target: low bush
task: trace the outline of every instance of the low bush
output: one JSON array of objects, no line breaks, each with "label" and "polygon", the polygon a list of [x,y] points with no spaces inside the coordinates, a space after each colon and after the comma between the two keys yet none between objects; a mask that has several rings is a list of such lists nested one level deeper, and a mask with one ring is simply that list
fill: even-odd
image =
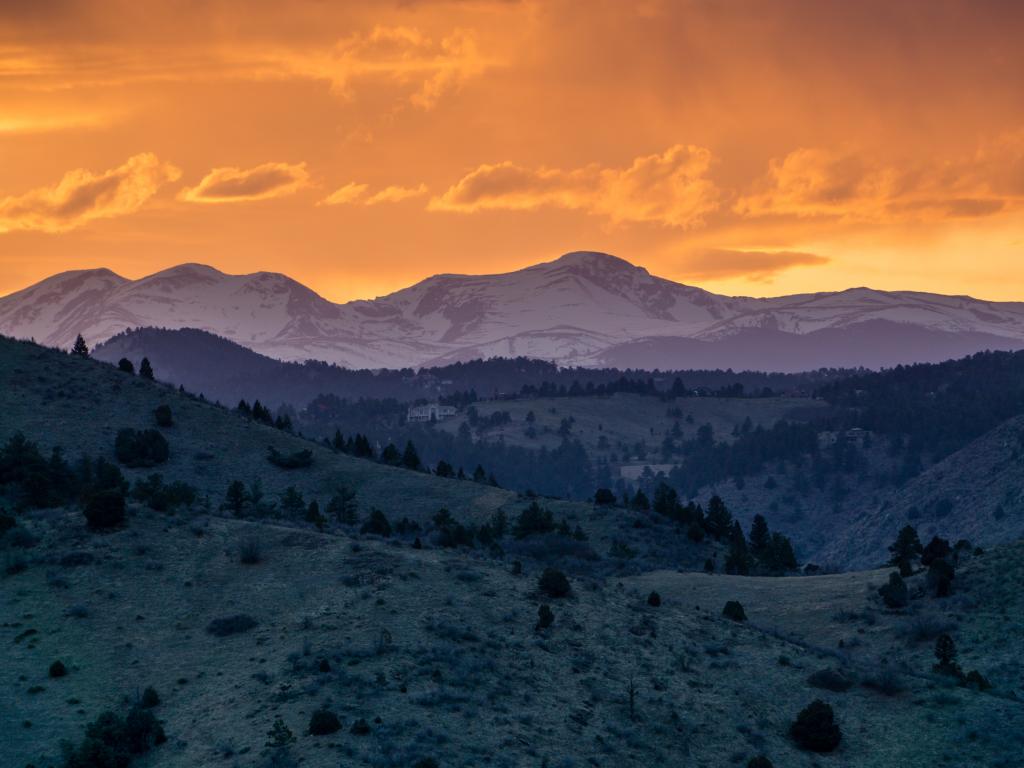
[{"label": "low bush", "polygon": [[647,600],[647,604],[652,607],[660,607],[662,602],[661,598],[658,592],[652,591],[648,596]]},{"label": "low bush", "polygon": [[173,426],[173,415],[170,407],[165,404],[160,404],[154,411],[154,415],[157,425],[163,428],[168,428]]},{"label": "low bush", "polygon": [[844,692],[850,689],[854,684],[854,680],[844,671],[831,668],[825,668],[812,673],[807,679],[807,684],[813,687],[836,692]]},{"label": "low bush", "polygon": [[104,490],[92,494],[86,502],[83,512],[89,528],[93,530],[109,530],[122,526],[125,521],[125,498],[122,492],[115,490]]},{"label": "low bush", "polygon": [[318,736],[333,734],[341,729],[341,723],[336,714],[325,709],[321,709],[314,712],[311,717],[308,730],[311,735]]},{"label": "low bush", "polygon": [[538,614],[538,620],[535,628],[537,631],[541,631],[552,625],[554,621],[554,614],[549,605],[545,604],[539,605]]},{"label": "low bush", "polygon": [[87,726],[85,738],[76,746],[66,742],[62,745],[64,752],[64,768],[127,768],[135,757],[142,755],[166,741],[166,736],[162,726],[152,713],[136,706],[123,717],[108,710]]},{"label": "low bush", "polygon": [[892,609],[897,609],[906,607],[909,603],[909,592],[905,582],[901,575],[894,571],[890,575],[887,583],[878,589],[878,593],[882,598],[886,606]]},{"label": "low bush", "polygon": [[242,633],[248,631],[257,626],[258,622],[253,618],[246,614],[238,614],[232,616],[215,619],[208,624],[206,631],[210,634],[217,637],[224,637]]},{"label": "low bush", "polygon": [[152,467],[167,461],[169,457],[169,444],[161,433],[154,429],[140,430],[126,428],[118,431],[115,442],[115,453],[118,461],[126,466],[134,468]]},{"label": "low bush", "polygon": [[140,698],[140,706],[145,709],[150,709],[158,706],[161,702],[159,695],[153,687],[149,686],[143,692]]},{"label": "low bush", "polygon": [[743,606],[739,601],[727,601],[723,608],[722,615],[726,618],[736,622],[745,622],[747,619]]},{"label": "low bush", "polygon": [[65,676],[69,673],[62,661],[56,659],[50,666],[48,672],[50,678],[60,678]]},{"label": "low bush", "polygon": [[263,559],[263,548],[260,540],[253,535],[242,540],[238,547],[238,554],[240,563],[248,565],[259,564]]},{"label": "low bush", "polygon": [[360,533],[365,534],[373,534],[388,538],[391,534],[391,526],[387,518],[381,510],[377,509],[373,509],[370,513],[367,519],[360,528]]},{"label": "low bush", "polygon": [[269,447],[267,459],[276,466],[286,469],[292,469],[303,468],[311,466],[313,462],[313,452],[309,449],[305,449],[288,454],[283,454],[273,447]]},{"label": "low bush", "polygon": [[546,568],[542,573],[538,579],[538,589],[541,593],[553,598],[563,598],[571,595],[571,586],[569,580],[563,572],[557,569],[551,568]]},{"label": "low bush", "polygon": [[194,503],[197,496],[197,490],[187,483],[180,481],[164,484],[162,475],[154,473],[145,480],[137,480],[131,492],[133,498],[144,503],[151,509],[162,512],[171,511],[181,506],[190,506]]},{"label": "low bush", "polygon": [[839,726],[835,721],[834,711],[831,706],[821,700],[815,700],[800,712],[790,728],[790,735],[794,742],[802,749],[819,753],[828,753],[834,751],[838,746],[841,740],[841,731]]}]

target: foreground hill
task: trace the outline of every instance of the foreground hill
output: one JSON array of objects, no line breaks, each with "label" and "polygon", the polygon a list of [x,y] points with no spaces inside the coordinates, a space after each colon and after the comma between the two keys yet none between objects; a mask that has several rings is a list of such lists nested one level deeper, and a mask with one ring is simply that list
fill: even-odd
[{"label": "foreground hill", "polygon": [[879,366],[905,362],[943,360],[983,349],[1024,349],[1024,304],[904,291],[886,292],[864,288],[766,299],[722,296],[651,275],[644,269],[607,254],[577,251],[550,262],[499,275],[436,275],[407,288],[373,300],[334,304],[282,274],[227,275],[207,266],[187,263],[132,282],[104,269],[62,273],[0,300],[0,333],[67,348],[80,332],[92,346],[131,327],[199,328],[281,360],[323,360],[354,368],[395,368],[429,366],[480,358],[525,356],[570,365],[647,368],[756,368],[779,371],[811,370],[827,366]]},{"label": "foreground hill", "polygon": [[[883,573],[788,579],[764,579],[656,572],[618,582],[572,577],[572,597],[554,600],[536,594],[536,570],[514,575],[507,565],[434,549],[418,550],[270,524],[191,514],[133,513],[128,529],[108,535],[89,534],[76,511],[34,514],[27,524],[40,542],[22,556],[23,569],[3,578],[0,619],[6,650],[0,673],[3,765],[55,765],[60,740],[76,741],[100,711],[123,708],[151,685],[161,700],[154,710],[169,738],[141,764],[157,767],[211,765],[408,766],[551,765],[642,766],[745,764],[754,755],[767,754],[776,766],[1018,766],[1024,728],[1024,707],[1010,695],[1020,690],[1020,596],[1008,583],[1022,575],[1020,548],[987,555],[960,575],[964,595],[945,603],[921,597],[908,612],[886,613],[872,594]],[[786,733],[797,711],[816,698],[832,704],[843,735],[839,750],[823,758],[797,749]],[[965,665],[982,670],[996,686],[988,693],[962,688],[931,672],[932,626],[953,633]],[[311,715],[322,708],[337,715],[342,729],[323,737],[308,734]],[[807,683],[811,673],[838,668],[847,690],[826,690]],[[296,743],[280,750],[264,746],[277,719],[292,731]],[[725,599],[740,599],[752,621],[738,624],[719,615]],[[261,560],[249,566],[239,561],[240,544],[260,540]],[[542,632],[535,629],[539,604],[551,603],[555,622]],[[50,679],[46,670],[57,659],[68,675]],[[646,604],[651,588],[663,595],[659,608]]]}]

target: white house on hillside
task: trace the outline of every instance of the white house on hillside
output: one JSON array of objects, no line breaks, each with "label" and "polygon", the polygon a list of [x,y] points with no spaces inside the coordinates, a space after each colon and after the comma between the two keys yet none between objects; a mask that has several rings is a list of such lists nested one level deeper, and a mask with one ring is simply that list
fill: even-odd
[{"label": "white house on hillside", "polygon": [[458,410],[453,406],[434,403],[429,404],[409,407],[407,414],[407,422],[424,422],[439,421],[445,419],[454,417]]}]

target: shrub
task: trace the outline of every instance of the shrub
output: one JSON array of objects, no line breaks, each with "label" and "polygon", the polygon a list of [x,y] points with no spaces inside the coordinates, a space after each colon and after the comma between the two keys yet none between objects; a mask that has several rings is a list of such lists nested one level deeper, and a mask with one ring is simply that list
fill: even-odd
[{"label": "shrub", "polygon": [[143,692],[140,699],[140,706],[146,709],[150,709],[158,706],[161,702],[159,695],[155,689],[151,686],[148,686]]},{"label": "shrub", "polygon": [[65,676],[69,673],[62,661],[56,660],[50,665],[48,673],[50,678],[60,678]]},{"label": "shrub", "polygon": [[759,755],[750,759],[747,764],[747,768],[774,768],[774,766],[770,759],[763,755]]},{"label": "shrub", "polygon": [[945,558],[940,557],[931,561],[927,575],[927,581],[928,585],[934,592],[937,597],[945,597],[952,593],[952,586],[955,575],[955,569],[951,562]]},{"label": "shrub", "polygon": [[905,582],[900,574],[896,572],[891,572],[888,583],[879,588],[878,592],[887,607],[894,609],[906,607],[909,603],[909,592]]},{"label": "shrub", "polygon": [[807,679],[808,684],[813,687],[819,688],[835,692],[844,692],[850,689],[854,683],[853,679],[844,671],[830,668],[825,668],[812,673]]},{"label": "shrub", "polygon": [[153,473],[145,480],[137,480],[131,494],[133,498],[144,503],[150,508],[157,511],[169,511],[181,506],[189,506],[194,503],[197,495],[196,489],[187,483],[180,481],[175,481],[169,484],[164,484],[162,475],[158,473]]},{"label": "shrub", "polygon": [[135,756],[141,755],[166,741],[166,736],[160,723],[151,712],[135,707],[124,717],[112,712],[105,712],[87,726],[85,738],[77,747],[64,743],[64,768],[126,768]]},{"label": "shrub", "polygon": [[122,357],[118,362],[118,370],[122,372],[127,374],[134,375],[135,372],[134,365],[129,359]]},{"label": "shrub", "polygon": [[275,719],[271,728],[267,733],[268,740],[265,745],[273,749],[285,749],[296,740],[293,733],[280,717]]},{"label": "shrub", "polygon": [[115,442],[115,453],[118,460],[126,466],[134,468],[145,467],[151,467],[164,462],[169,458],[169,446],[166,439],[160,432],[150,429],[140,431],[128,428],[119,430]]},{"label": "shrub", "polygon": [[155,420],[158,426],[166,428],[173,426],[173,417],[171,409],[167,404],[161,404],[155,409],[154,414]]},{"label": "shrub", "polygon": [[794,741],[801,749],[821,753],[828,753],[836,749],[841,740],[841,729],[835,721],[833,708],[822,700],[815,700],[800,712],[790,728],[790,735]]},{"label": "shrub", "polygon": [[862,681],[862,685],[867,688],[874,690],[886,696],[894,696],[905,690],[905,684],[902,675],[895,669],[890,666],[881,666],[876,672],[865,677]]},{"label": "shrub", "polygon": [[341,727],[341,722],[335,714],[325,709],[321,709],[314,712],[311,717],[308,732],[312,735],[316,736],[327,735],[337,732]]},{"label": "shrub", "polygon": [[662,601],[660,595],[656,591],[652,591],[649,595],[647,599],[647,604],[652,607],[660,607]]},{"label": "shrub", "polygon": [[109,530],[121,526],[125,520],[125,498],[123,492],[112,490],[104,490],[95,493],[89,497],[83,512],[89,528],[93,530]]},{"label": "shrub", "polygon": [[545,629],[552,625],[554,621],[554,615],[549,605],[545,604],[539,605],[538,614],[538,619],[535,630],[540,631]]},{"label": "shrub", "polygon": [[571,586],[569,581],[565,574],[559,570],[552,568],[546,568],[542,573],[538,579],[538,588],[541,593],[553,598],[563,598],[569,596],[571,592]]},{"label": "shrub", "polygon": [[723,608],[722,614],[724,617],[736,622],[745,622],[747,619],[744,609],[741,603],[737,601],[728,601]]},{"label": "shrub", "polygon": [[991,685],[987,679],[977,670],[973,670],[966,675],[964,683],[968,687],[973,688],[979,691],[985,691],[991,689]]},{"label": "shrub", "polygon": [[385,537],[391,536],[391,526],[384,513],[378,509],[373,509],[370,513],[367,519],[360,528],[360,533],[365,534],[373,534]]},{"label": "shrub", "polygon": [[286,469],[290,469],[303,468],[311,466],[313,462],[313,452],[309,449],[305,449],[288,454],[282,454],[272,446],[268,448],[268,460],[276,466]]},{"label": "shrub", "polygon": [[215,619],[208,624],[206,631],[210,634],[217,637],[224,637],[242,633],[248,631],[257,626],[257,621],[247,614],[237,614],[237,615]]},{"label": "shrub", "polygon": [[257,564],[261,562],[263,558],[263,549],[260,540],[254,536],[246,537],[239,545],[238,548],[239,559],[240,563],[248,565]]},{"label": "shrub", "polygon": [[516,539],[521,539],[531,535],[549,533],[555,531],[556,527],[553,516],[550,510],[542,507],[535,501],[520,513],[513,527],[513,534]]},{"label": "shrub", "polygon": [[349,732],[354,735],[368,735],[371,731],[370,727],[364,718],[360,718],[353,722]]},{"label": "shrub", "polygon": [[607,488],[600,488],[595,492],[594,499],[594,504],[603,506],[615,505],[616,499],[614,492]]}]

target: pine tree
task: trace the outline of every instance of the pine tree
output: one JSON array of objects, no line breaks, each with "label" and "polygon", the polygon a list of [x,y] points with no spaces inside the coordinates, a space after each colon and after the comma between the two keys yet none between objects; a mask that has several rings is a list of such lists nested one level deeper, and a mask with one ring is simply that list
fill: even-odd
[{"label": "pine tree", "polygon": [[225,497],[223,508],[233,512],[237,516],[241,515],[247,501],[247,497],[244,485],[240,480],[234,480],[229,485]]},{"label": "pine tree", "polygon": [[153,369],[147,357],[143,357],[139,369],[139,376],[146,379],[154,380],[154,374]]},{"label": "pine tree", "polygon": [[75,341],[71,351],[72,354],[83,358],[88,358],[90,354],[90,351],[84,339],[80,333]]},{"label": "pine tree", "polygon": [[906,577],[912,575],[914,562],[921,554],[923,549],[914,526],[906,525],[899,533],[895,542],[888,548],[892,556],[888,564],[898,567],[901,576]]},{"label": "pine tree", "polygon": [[750,530],[749,537],[749,547],[753,556],[759,559],[763,558],[768,548],[770,541],[769,527],[763,515],[756,514],[753,519]]},{"label": "pine tree", "polygon": [[417,470],[421,468],[421,462],[413,442],[410,439],[407,443],[402,456],[401,462],[404,467],[408,469]]},{"label": "pine tree", "polygon": [[734,521],[731,528],[730,537],[730,550],[725,563],[726,572],[735,575],[749,575],[750,563],[750,558],[742,528],[738,521]]},{"label": "pine tree", "polygon": [[711,536],[720,541],[729,534],[732,528],[732,516],[720,496],[716,495],[711,498],[709,502],[705,520],[705,526]]}]

